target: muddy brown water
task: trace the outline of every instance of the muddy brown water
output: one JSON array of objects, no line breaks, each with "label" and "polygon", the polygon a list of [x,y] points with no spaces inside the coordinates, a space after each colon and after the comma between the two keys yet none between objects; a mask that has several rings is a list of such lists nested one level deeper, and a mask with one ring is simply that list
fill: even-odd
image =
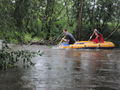
[{"label": "muddy brown water", "polygon": [[98,50],[72,49],[64,49],[50,48],[46,46],[37,46],[33,45],[29,46],[20,46],[16,45],[18,46],[12,46],[13,49],[25,49],[33,51],[41,50],[45,52],[42,56],[38,56],[32,59],[32,61],[36,63],[35,65],[28,68],[24,68],[21,64],[17,68],[11,69],[9,69],[5,71],[0,71],[0,90],[120,90],[120,49],[105,50],[101,50],[97,49]]}]

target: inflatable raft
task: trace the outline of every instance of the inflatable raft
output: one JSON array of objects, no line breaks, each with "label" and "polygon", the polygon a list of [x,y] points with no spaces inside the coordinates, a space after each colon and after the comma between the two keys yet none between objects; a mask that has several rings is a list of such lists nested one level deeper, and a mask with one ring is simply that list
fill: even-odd
[{"label": "inflatable raft", "polygon": [[62,43],[60,47],[61,48],[70,48],[83,49],[113,49],[115,46],[115,44],[111,42],[107,41],[106,41],[103,43],[96,43],[92,41],[78,41],[74,44],[69,44],[71,45],[64,43]]}]

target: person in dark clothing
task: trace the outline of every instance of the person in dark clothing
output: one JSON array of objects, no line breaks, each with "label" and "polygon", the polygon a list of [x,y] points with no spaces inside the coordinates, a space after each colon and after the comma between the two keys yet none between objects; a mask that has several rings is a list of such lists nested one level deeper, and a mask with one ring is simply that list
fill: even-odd
[{"label": "person in dark clothing", "polygon": [[63,32],[65,34],[65,38],[62,38],[63,41],[68,42],[68,44],[74,44],[76,41],[73,35],[66,30],[68,29],[64,29]]}]

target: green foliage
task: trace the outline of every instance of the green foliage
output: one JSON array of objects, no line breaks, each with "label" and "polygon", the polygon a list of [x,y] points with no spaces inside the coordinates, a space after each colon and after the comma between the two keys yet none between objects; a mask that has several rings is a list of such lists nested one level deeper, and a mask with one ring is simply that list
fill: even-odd
[{"label": "green foliage", "polygon": [[40,51],[36,52],[32,52],[27,50],[22,50],[14,51],[9,48],[8,48],[7,44],[4,44],[2,49],[0,51],[0,69],[5,69],[13,67],[15,67],[17,62],[22,61],[25,66],[28,65],[26,66],[30,65],[34,65],[34,64],[31,60],[31,58],[35,57],[36,55],[40,55],[41,57],[42,53]]},{"label": "green foliage", "polygon": [[[32,39],[37,37],[37,38],[45,40],[52,40],[53,38],[58,36],[61,32],[63,28],[67,28],[70,32],[77,32],[74,34],[75,36],[80,35],[79,40],[82,38],[83,40],[87,39],[91,32],[92,32],[93,28],[97,27],[101,28],[101,32],[106,36],[112,32],[116,27],[120,26],[120,16],[119,18],[120,12],[119,8],[120,10],[119,4],[120,6],[120,1],[118,0],[0,0],[0,39],[6,40],[9,42],[17,42],[24,43],[28,42]],[[117,33],[120,33],[119,29]],[[115,38],[110,38],[113,39]]]}]

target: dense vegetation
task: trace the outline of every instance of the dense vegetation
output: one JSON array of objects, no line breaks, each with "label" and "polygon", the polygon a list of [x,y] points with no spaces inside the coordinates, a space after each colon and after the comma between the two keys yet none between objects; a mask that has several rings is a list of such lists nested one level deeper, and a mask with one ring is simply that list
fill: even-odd
[{"label": "dense vegetation", "polygon": [[106,39],[112,40],[115,41],[120,40],[119,38],[120,32],[120,16],[119,18],[120,12],[120,0],[0,0],[0,39],[6,40],[9,42],[14,42],[27,43],[32,40],[51,40],[51,41],[56,38],[61,34],[63,28],[67,28],[69,31],[73,33],[77,40],[88,40],[93,30],[93,28],[97,27],[101,28],[101,31]]}]

